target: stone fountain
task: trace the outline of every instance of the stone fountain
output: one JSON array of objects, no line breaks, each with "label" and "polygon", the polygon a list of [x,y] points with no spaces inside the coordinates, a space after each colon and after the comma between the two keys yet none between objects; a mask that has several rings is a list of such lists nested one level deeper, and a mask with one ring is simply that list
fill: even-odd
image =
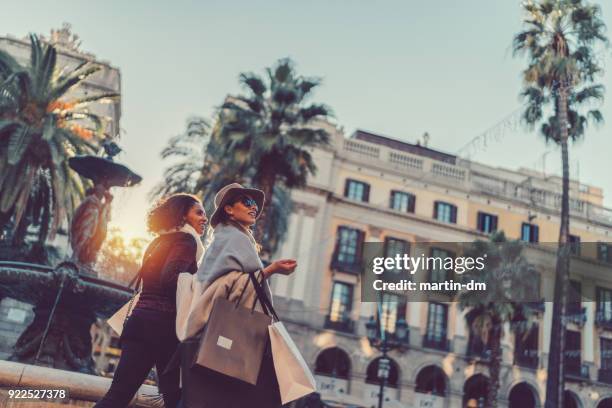
[{"label": "stone fountain", "polygon": [[70,167],[82,176],[91,179],[94,184],[74,214],[70,230],[70,245],[72,249],[72,256],[54,267],[36,264],[6,261],[0,262],[0,299],[8,297],[34,305],[34,319],[17,340],[10,360],[85,373],[94,373],[94,363],[92,357],[92,343],[90,328],[97,318],[107,318],[130,299],[131,292],[127,287],[100,278],[94,268],[97,255],[105,238],[112,199],[110,187],[128,187],[140,182],[142,178],[124,166],[113,161],[113,157],[121,150],[112,142],[105,145],[106,157],[90,156],[73,157],[69,161]]}]

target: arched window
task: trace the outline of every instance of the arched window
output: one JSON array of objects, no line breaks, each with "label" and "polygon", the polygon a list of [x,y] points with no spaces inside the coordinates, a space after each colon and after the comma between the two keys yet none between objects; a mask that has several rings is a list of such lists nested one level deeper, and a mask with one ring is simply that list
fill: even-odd
[{"label": "arched window", "polygon": [[563,404],[563,408],[581,408],[581,405],[579,400],[577,396],[574,392],[567,390],[565,390],[564,393]]},{"label": "arched window", "polygon": [[435,365],[431,365],[423,368],[418,374],[416,380],[416,392],[427,394],[431,394],[444,397],[446,396],[447,378],[442,369]]},{"label": "arched window", "polygon": [[612,408],[612,397],[608,397],[610,398],[606,398],[603,400],[598,403],[597,408]]},{"label": "arched window", "polygon": [[467,380],[464,385],[464,389],[463,406],[471,408],[484,408],[484,402],[488,391],[489,383],[489,379],[485,376],[481,374],[476,374]]},{"label": "arched window", "polygon": [[[380,384],[379,371],[379,365],[380,357],[375,359],[368,365],[366,375],[366,383],[373,384]],[[399,381],[399,369],[397,363],[393,360],[389,358],[390,364],[388,377],[385,381],[385,386],[397,388]]]},{"label": "arched window", "polygon": [[523,382],[514,386],[511,390],[509,396],[509,408],[537,408],[537,395],[533,389],[529,384]]},{"label": "arched window", "polygon": [[315,367],[315,374],[323,375],[343,379],[349,379],[350,375],[350,359],[346,352],[336,347],[327,349],[320,353],[316,360]]}]

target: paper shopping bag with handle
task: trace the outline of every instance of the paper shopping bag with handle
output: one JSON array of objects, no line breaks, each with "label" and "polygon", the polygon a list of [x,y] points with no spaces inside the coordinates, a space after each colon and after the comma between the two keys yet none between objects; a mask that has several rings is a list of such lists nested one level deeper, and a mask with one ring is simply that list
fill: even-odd
[{"label": "paper shopping bag with handle", "polygon": [[278,383],[282,404],[286,404],[302,397],[316,391],[316,383],[314,377],[296,345],[276,313],[270,300],[260,282],[255,280],[253,281],[258,297],[262,303],[262,308],[267,309],[274,319],[274,323],[268,326],[274,368]]},{"label": "paper shopping bag with handle", "polygon": [[[257,295],[251,308],[240,307],[240,299],[245,291],[250,279],[247,279],[240,298],[234,303],[222,297],[215,298],[211,313],[195,359],[194,364],[211,369],[234,378],[256,385],[268,336],[268,326],[273,322],[269,315],[253,310],[260,295]],[[252,281],[257,282],[251,272]]]},{"label": "paper shopping bag with handle", "polygon": [[294,343],[282,322],[276,322],[269,326],[269,333],[271,344],[274,366],[279,386],[282,404],[286,404],[302,397],[316,391],[316,382],[308,366],[295,343]]}]

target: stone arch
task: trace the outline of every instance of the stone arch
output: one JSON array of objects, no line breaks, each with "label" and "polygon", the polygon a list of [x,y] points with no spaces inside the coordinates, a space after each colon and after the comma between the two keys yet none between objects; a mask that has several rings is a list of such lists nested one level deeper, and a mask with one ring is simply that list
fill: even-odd
[{"label": "stone arch", "polygon": [[410,372],[412,372],[412,377],[411,379],[412,383],[416,383],[416,379],[420,371],[424,368],[428,366],[434,365],[441,369],[447,377],[449,379],[448,384],[450,387],[450,378],[453,374],[452,367],[449,372],[445,369],[443,365],[441,365],[439,359],[432,359],[431,356],[425,356],[425,358],[415,358],[415,364],[410,368]]},{"label": "stone arch", "polygon": [[415,381],[415,392],[434,395],[442,397],[448,396],[450,392],[450,385],[448,377],[442,368],[435,364],[430,364],[420,369],[417,373]]},{"label": "stone arch", "polygon": [[474,374],[465,381],[463,389],[463,407],[472,405],[476,407],[480,407],[486,397],[488,390],[489,384],[489,380],[488,376],[481,374]]},{"label": "stone arch", "polygon": [[[399,388],[400,384],[401,374],[401,370],[399,365],[393,358],[387,357],[390,361],[390,368],[389,377],[385,383],[385,385],[394,388]],[[371,384],[380,384],[378,377],[378,363],[382,356],[378,356],[380,357],[375,358],[368,363],[366,370],[366,383]]]},{"label": "stone arch", "polygon": [[612,396],[608,395],[609,396],[604,397],[599,400],[595,406],[597,408],[612,408]]},{"label": "stone arch", "polygon": [[566,389],[564,392],[564,397],[563,408],[581,408],[584,406],[583,405],[578,395],[574,392]]},{"label": "stone arch", "polygon": [[536,388],[531,384],[525,381],[521,381],[513,385],[510,389],[508,396],[509,408],[540,408],[540,398]]},{"label": "stone arch", "polygon": [[315,359],[314,370],[315,374],[350,380],[352,366],[352,362],[349,354],[343,349],[337,346],[329,347],[322,350],[318,353]]}]

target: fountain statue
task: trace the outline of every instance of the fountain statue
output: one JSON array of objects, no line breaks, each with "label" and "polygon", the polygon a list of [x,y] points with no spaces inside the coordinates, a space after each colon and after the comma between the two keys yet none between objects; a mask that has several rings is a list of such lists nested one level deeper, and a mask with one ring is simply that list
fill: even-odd
[{"label": "fountain statue", "polygon": [[99,251],[106,237],[108,220],[110,220],[110,206],[113,197],[105,183],[101,182],[94,185],[94,187],[88,190],[86,197],[75,212],[71,226],[70,235],[70,242],[73,252],[73,260],[82,266],[92,271]]},{"label": "fountain statue", "polygon": [[122,285],[99,278],[94,268],[97,255],[105,238],[112,200],[110,187],[128,187],[140,182],[142,178],[124,166],[113,161],[113,157],[121,150],[114,142],[103,145],[107,157],[89,156],[80,156],[69,159],[69,166],[82,176],[91,179],[95,185],[87,192],[86,197],[75,212],[70,230],[70,242],[73,252],[72,256],[54,267],[44,265],[7,261],[0,262],[0,298],[9,297],[34,305],[34,319],[18,339],[11,356],[11,360],[94,374],[90,328],[97,318],[107,318],[130,298],[131,291]]}]

